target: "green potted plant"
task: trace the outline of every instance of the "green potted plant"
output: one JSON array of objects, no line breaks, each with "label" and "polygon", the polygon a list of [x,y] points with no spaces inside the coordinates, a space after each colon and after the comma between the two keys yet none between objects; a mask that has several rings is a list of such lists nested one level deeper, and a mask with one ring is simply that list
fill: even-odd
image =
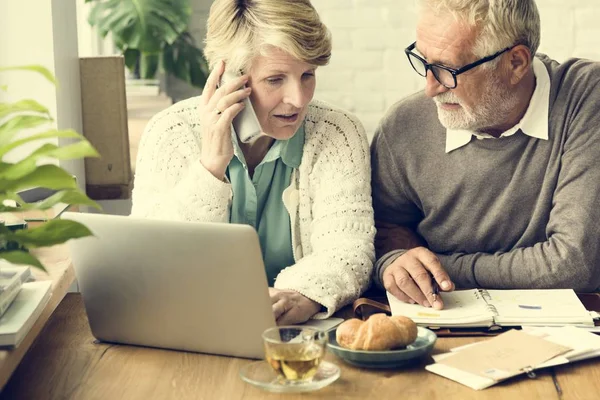
[{"label": "green potted plant", "polygon": [[94,2],[88,20],[91,25],[97,27],[101,36],[105,37],[110,32],[115,45],[123,54],[127,68],[142,79],[154,79],[159,68],[196,87],[203,87],[209,72],[202,50],[197,47],[187,29],[191,11],[189,0],[86,0],[86,3]]},{"label": "green potted plant", "polygon": [[[49,129],[40,133],[40,129],[53,121],[48,109],[33,99],[24,99],[16,102],[0,102],[0,213],[10,213],[31,210],[46,210],[59,203],[74,205],[84,205],[100,208],[98,204],[91,200],[79,189],[73,176],[57,165],[40,162],[47,160],[65,160],[100,156],[91,144],[80,134],[72,130],[63,130]],[[0,225],[0,258],[16,264],[25,264],[44,269],[39,260],[26,249],[50,246],[63,243],[70,239],[88,236],[92,234],[84,225],[70,220],[52,219],[37,227],[19,230],[12,230],[2,221]],[[72,143],[60,147],[56,144],[47,142],[42,144],[18,162],[12,163],[4,160],[8,152],[35,141],[60,138],[70,138]],[[27,203],[19,196],[20,191],[38,187],[52,190],[56,192],[41,202]],[[22,66],[20,67],[0,67],[0,72],[11,70],[33,71],[42,74],[51,84],[56,84],[54,77],[48,70],[40,66]],[[0,90],[7,91],[7,85],[0,85]],[[34,128],[36,133],[27,133]]]}]

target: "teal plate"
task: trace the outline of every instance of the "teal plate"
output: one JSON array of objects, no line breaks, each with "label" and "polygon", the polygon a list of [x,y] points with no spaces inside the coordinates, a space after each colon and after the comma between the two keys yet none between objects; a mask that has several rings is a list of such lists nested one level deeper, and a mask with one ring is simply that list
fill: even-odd
[{"label": "teal plate", "polygon": [[437,339],[436,334],[429,329],[418,327],[418,335],[416,340],[404,349],[384,351],[375,351],[353,350],[341,347],[336,340],[335,329],[329,330],[329,338],[328,347],[330,352],[341,358],[346,362],[357,367],[372,368],[395,368],[409,365],[418,361],[422,357],[429,354],[432,350]]}]

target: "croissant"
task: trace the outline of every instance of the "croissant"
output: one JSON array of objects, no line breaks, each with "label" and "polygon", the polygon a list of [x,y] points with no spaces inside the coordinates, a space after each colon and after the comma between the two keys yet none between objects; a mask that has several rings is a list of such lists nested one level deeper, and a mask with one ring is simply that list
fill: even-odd
[{"label": "croissant", "polygon": [[363,321],[355,318],[346,321],[339,325],[336,331],[336,339],[339,345],[343,347],[355,350],[365,350],[380,351],[403,347],[415,341],[417,334],[417,326],[411,319],[403,316],[394,316],[390,317],[381,313],[371,315],[367,321]]}]

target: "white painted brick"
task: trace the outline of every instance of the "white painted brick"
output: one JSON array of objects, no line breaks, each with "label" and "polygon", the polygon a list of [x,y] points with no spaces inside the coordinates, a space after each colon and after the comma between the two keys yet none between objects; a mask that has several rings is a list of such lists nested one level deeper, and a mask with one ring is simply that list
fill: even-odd
[{"label": "white painted brick", "polygon": [[379,92],[374,91],[367,94],[363,93],[355,97],[355,102],[354,102],[356,109],[362,112],[368,112],[383,113],[385,105],[384,99]]},{"label": "white painted brick", "polygon": [[358,49],[373,50],[384,50],[387,46],[387,42],[386,37],[381,28],[370,28],[368,29],[356,29],[352,32],[351,37],[352,43],[354,48]]},{"label": "white painted brick", "polygon": [[348,50],[353,48],[353,42],[351,37],[352,31],[351,29],[343,29],[339,28],[341,29],[336,30],[335,35],[332,35],[332,48],[333,46],[332,52],[336,52],[340,50]]},{"label": "white painted brick", "polygon": [[330,65],[332,69],[343,70],[347,69],[354,70],[375,70],[382,69],[383,59],[383,51],[360,51],[338,50],[332,54]]},{"label": "white painted brick", "polygon": [[588,49],[588,51],[593,51],[597,52],[600,48],[600,26],[596,26],[596,27],[584,29],[580,29],[576,31],[575,40],[575,48],[580,49]]},{"label": "white painted brick", "polygon": [[384,7],[392,5],[396,5],[401,1],[405,1],[408,3],[412,0],[355,0],[355,3],[357,7]]},{"label": "white painted brick", "polygon": [[541,24],[542,36],[539,51],[563,62],[564,58],[559,58],[555,53],[559,51],[563,54],[566,49],[573,49],[575,42],[575,32],[574,15],[573,10],[557,7],[549,7],[540,11],[540,15],[542,20],[542,26]]},{"label": "white painted brick", "polygon": [[579,0],[573,2],[576,3],[576,6],[581,6],[598,7],[598,0]]},{"label": "white painted brick", "polygon": [[354,97],[352,93],[348,92],[344,92],[335,90],[331,91],[325,91],[320,89],[316,90],[314,98],[324,101],[343,109],[350,112],[355,112],[356,108],[354,102]]},{"label": "white painted brick", "polygon": [[384,26],[385,21],[383,15],[383,10],[376,8],[365,8],[357,9],[351,9],[337,10],[333,14],[330,9],[328,12],[321,15],[324,23],[331,29],[340,28],[375,28]]},{"label": "white painted brick", "polygon": [[386,30],[383,34],[387,49],[399,50],[403,53],[405,48],[407,47],[415,41],[415,28],[413,27],[411,28],[397,28],[399,29],[391,28]]},{"label": "white painted brick", "polygon": [[600,8],[597,3],[596,7],[583,7],[579,8],[574,11],[575,17],[575,23],[577,28],[580,29],[598,28],[600,20]]},{"label": "white painted brick", "polygon": [[343,91],[352,90],[355,73],[354,71],[337,71],[329,68],[332,67],[325,67],[320,69],[317,75],[317,85],[320,90],[327,91]]},{"label": "white painted brick", "polygon": [[404,51],[394,50],[387,50],[384,54],[384,68],[385,72],[396,73],[398,77],[404,80],[408,79],[411,80],[416,76],[411,75],[416,73],[410,64],[408,59]]},{"label": "white painted brick", "polygon": [[417,15],[417,11],[415,6],[408,3],[411,2],[399,1],[398,0],[398,4],[395,6],[386,7],[384,11],[384,17],[387,22],[393,27],[402,28],[409,27],[413,28],[416,27]]},{"label": "white painted brick", "polygon": [[384,72],[381,76],[381,78],[384,83],[384,90],[403,91],[408,86],[413,86],[411,82],[414,78],[413,74],[405,75],[394,72]]},{"label": "white painted brick", "polygon": [[561,0],[536,0],[536,5],[538,6],[538,10],[540,10],[540,12],[545,9],[549,7],[557,6],[559,7],[568,8],[576,7],[580,1],[581,0],[567,0],[569,1]]},{"label": "white painted brick", "polygon": [[350,9],[354,6],[353,0],[312,0],[311,2],[314,7],[317,11],[317,12],[321,13],[326,10]]},{"label": "white painted brick", "polygon": [[358,74],[354,77],[355,89],[363,91],[369,91],[374,90],[381,91],[385,90],[390,82],[387,82],[383,73],[376,71],[365,71]]}]

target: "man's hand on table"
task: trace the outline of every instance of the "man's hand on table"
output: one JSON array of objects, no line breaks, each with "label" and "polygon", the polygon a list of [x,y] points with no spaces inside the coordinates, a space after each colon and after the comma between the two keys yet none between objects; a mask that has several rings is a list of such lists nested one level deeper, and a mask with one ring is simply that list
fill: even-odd
[{"label": "man's hand on table", "polygon": [[436,255],[424,247],[417,247],[407,251],[391,263],[385,270],[382,277],[382,282],[385,289],[401,301],[413,304],[417,303],[427,307],[432,307],[436,309],[443,309],[443,302],[440,296],[434,296],[434,289],[432,283],[432,276],[441,290],[446,292],[454,290],[454,285],[446,272],[440,263]]}]

